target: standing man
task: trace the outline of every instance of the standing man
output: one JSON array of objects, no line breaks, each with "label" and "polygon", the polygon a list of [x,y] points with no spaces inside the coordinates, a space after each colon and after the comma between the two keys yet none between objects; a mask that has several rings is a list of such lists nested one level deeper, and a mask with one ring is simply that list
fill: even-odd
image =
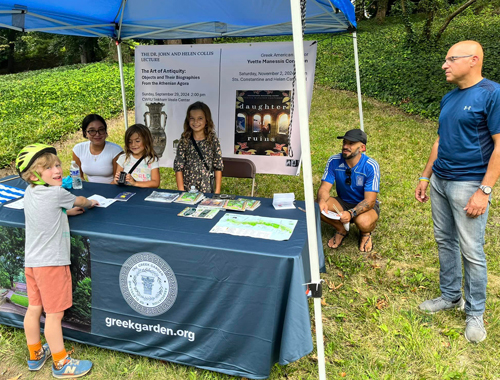
[{"label": "standing man", "polygon": [[[463,309],[465,304],[466,320],[465,337],[469,342],[478,343],[486,338],[483,318],[486,296],[487,270],[485,254],[483,249],[485,229],[492,189],[500,174],[500,85],[482,77],[483,50],[480,44],[474,41],[463,41],[451,46],[442,66],[448,82],[455,83],[458,87],[444,96],[441,101],[438,136],[432,148],[430,156],[415,191],[415,197],[420,202],[426,202],[429,198],[425,193],[430,182],[435,240],[438,246],[440,266],[440,297],[423,302],[418,308],[431,313],[454,308]],[[462,277],[461,257],[463,262],[465,303],[461,293]]]},{"label": "standing man", "polygon": [[[335,249],[339,247],[347,235],[347,231],[343,224],[354,222],[360,231],[359,250],[363,252],[370,252],[373,248],[371,233],[375,228],[380,213],[377,195],[379,191],[380,173],[379,166],[376,161],[362,153],[366,151],[367,136],[365,132],[359,129],[354,129],[346,132],[344,136],[336,137],[343,140],[342,154],[333,155],[329,159],[324,172],[321,185],[318,191],[317,200],[321,211],[327,213],[340,211],[340,220],[331,219],[321,214],[322,220],[332,225],[335,229],[334,235],[328,242],[329,247]],[[336,184],[337,197],[330,197],[330,191],[334,183]]]}]

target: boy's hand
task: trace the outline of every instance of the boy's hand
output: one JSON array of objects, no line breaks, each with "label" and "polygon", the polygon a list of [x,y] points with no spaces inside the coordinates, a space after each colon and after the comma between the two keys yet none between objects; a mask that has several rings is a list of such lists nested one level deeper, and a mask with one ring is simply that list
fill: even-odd
[{"label": "boy's hand", "polygon": [[90,200],[91,202],[91,206],[90,204],[89,208],[93,208],[95,206],[100,205],[98,201],[96,200]]},{"label": "boy's hand", "polygon": [[73,207],[73,208],[66,211],[66,214],[69,216],[75,216],[83,213],[84,212],[85,212],[84,208],[80,207]]}]

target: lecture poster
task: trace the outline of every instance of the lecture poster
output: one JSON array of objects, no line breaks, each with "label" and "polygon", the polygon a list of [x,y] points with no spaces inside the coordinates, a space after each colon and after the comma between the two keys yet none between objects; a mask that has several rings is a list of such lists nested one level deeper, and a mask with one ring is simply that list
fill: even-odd
[{"label": "lecture poster", "polygon": [[[294,77],[294,58],[292,42],[272,43],[187,45],[159,45],[139,46],[136,50],[136,69],[135,86],[136,122],[146,124],[151,131],[161,166],[172,167],[178,142],[181,136],[188,106],[197,101],[202,101],[209,106],[221,145],[223,157],[242,158],[250,159],[255,163],[258,173],[295,175],[299,173],[301,149],[297,98],[293,96],[292,89]],[[314,41],[304,41],[307,95],[307,103],[310,109],[313,86],[317,46]]]}]

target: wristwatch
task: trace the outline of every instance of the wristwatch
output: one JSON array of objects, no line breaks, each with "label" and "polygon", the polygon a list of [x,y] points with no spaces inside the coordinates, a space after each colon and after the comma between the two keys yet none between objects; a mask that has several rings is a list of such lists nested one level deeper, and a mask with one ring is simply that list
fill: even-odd
[{"label": "wristwatch", "polygon": [[480,185],[479,188],[480,189],[482,190],[484,194],[488,195],[491,194],[492,190],[492,188],[490,186]]},{"label": "wristwatch", "polygon": [[357,216],[357,213],[355,209],[349,209],[348,211],[351,215],[351,219],[352,219]]}]

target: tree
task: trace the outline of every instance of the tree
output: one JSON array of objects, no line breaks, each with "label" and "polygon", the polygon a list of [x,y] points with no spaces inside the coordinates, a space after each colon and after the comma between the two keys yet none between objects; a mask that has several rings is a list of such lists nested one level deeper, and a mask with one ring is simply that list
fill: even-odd
[{"label": "tree", "polygon": [[18,228],[12,228],[0,227],[0,264],[3,269],[8,275],[11,287],[14,288],[14,277],[23,269],[24,265],[25,236],[24,229]]},{"label": "tree", "polygon": [[[409,18],[410,13],[409,8],[413,3],[409,0],[401,0],[401,12],[407,35],[407,40],[410,45],[415,43],[432,44],[437,43],[446,29],[454,18],[463,12],[478,0],[465,0],[460,1],[456,0],[420,0],[417,6],[417,10],[425,13],[425,22],[420,36],[416,36],[415,28]],[[433,34],[435,20],[438,15],[444,17],[444,22],[435,34]]]},{"label": "tree", "polygon": [[103,53],[100,48],[98,39],[91,37],[84,37],[64,35],[54,35],[50,50],[55,54],[59,54],[63,50],[66,63],[71,64],[78,62],[78,61],[83,64],[88,63],[95,62],[103,58]]},{"label": "tree", "polygon": [[87,237],[75,235],[71,237],[71,265],[70,267],[72,276],[73,288],[74,290],[76,288],[76,284],[81,281],[85,278],[90,276],[90,250],[89,241]]},{"label": "tree", "polygon": [[380,23],[384,23],[388,8],[389,2],[389,0],[378,0],[377,6],[376,21]]},{"label": "tree", "polygon": [[0,61],[7,61],[2,66],[7,69],[7,73],[13,73],[15,69],[15,57],[16,45],[19,43],[22,33],[11,29],[0,29]]}]

